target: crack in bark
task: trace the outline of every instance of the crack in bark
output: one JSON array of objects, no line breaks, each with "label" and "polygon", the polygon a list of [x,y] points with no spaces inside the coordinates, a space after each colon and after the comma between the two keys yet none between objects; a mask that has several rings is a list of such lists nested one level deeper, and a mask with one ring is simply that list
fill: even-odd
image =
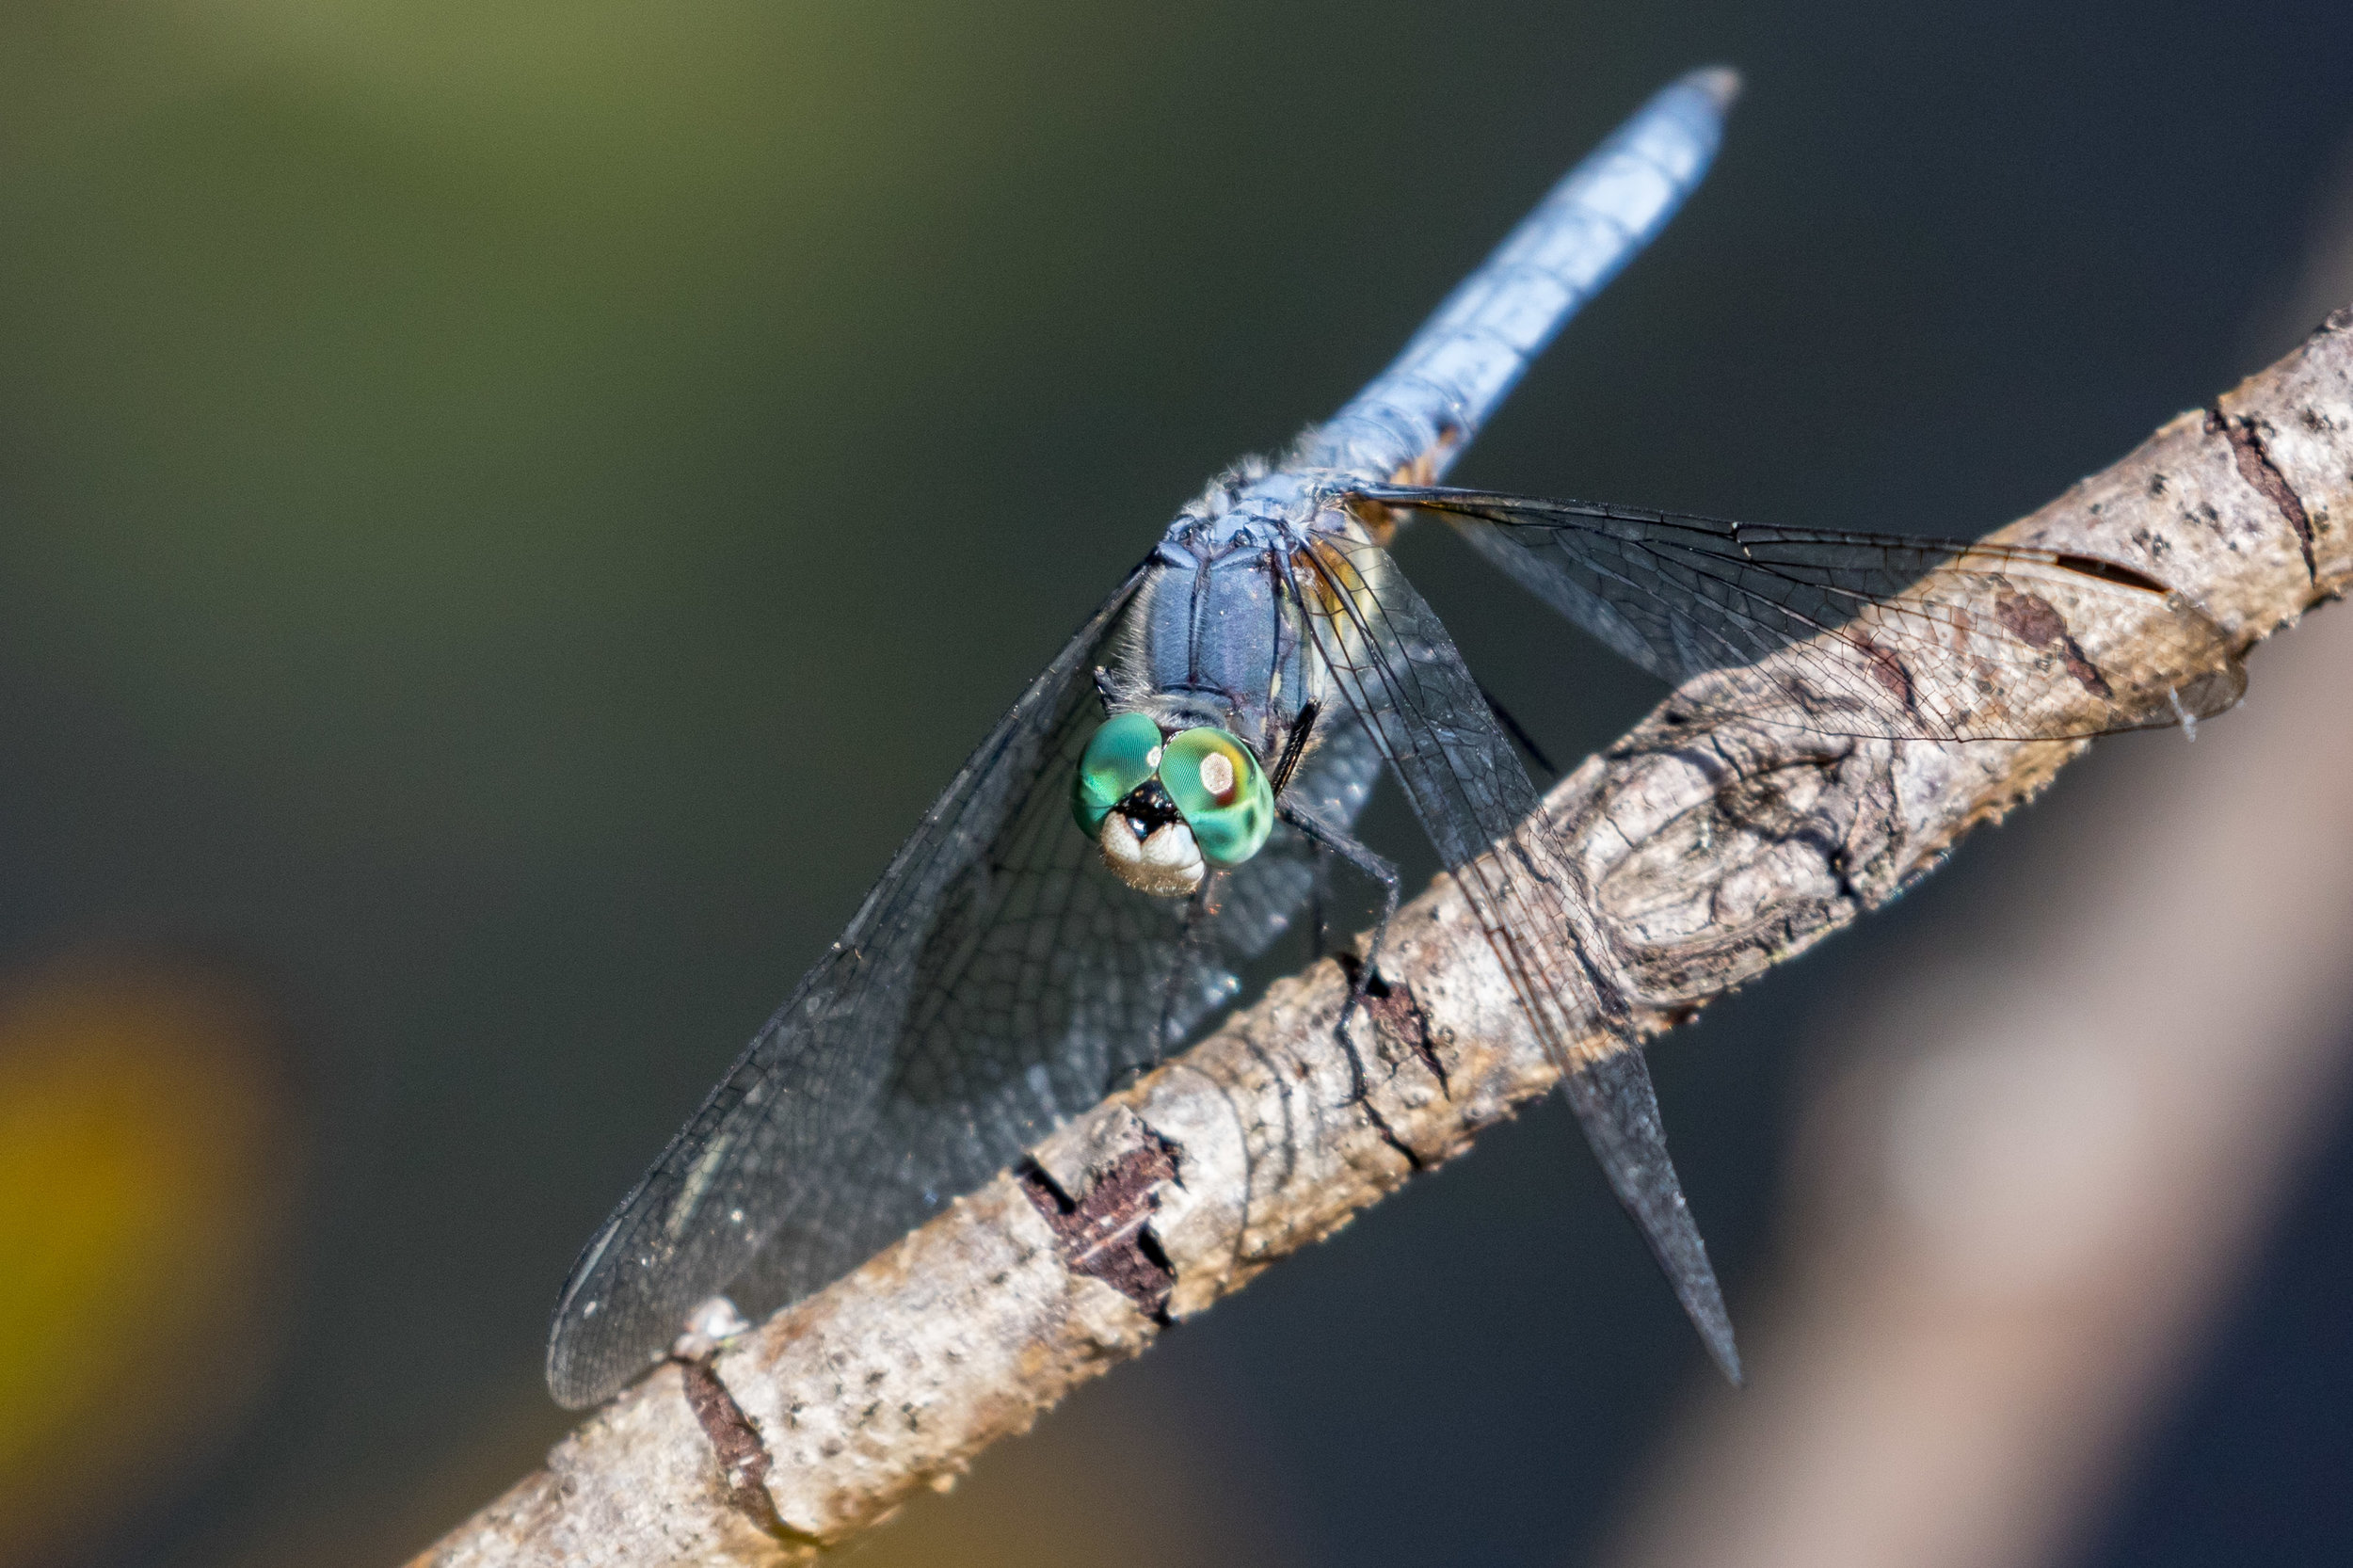
[{"label": "crack in bark", "polygon": [[1175,1269],[1147,1226],[1160,1207],[1160,1185],[1177,1179],[1176,1148],[1169,1140],[1147,1128],[1143,1143],[1128,1150],[1079,1197],[1065,1192],[1043,1168],[1032,1162],[1019,1173],[1022,1190],[1053,1231],[1064,1264],[1072,1272],[1097,1278],[1121,1292],[1158,1324],[1168,1324],[1167,1305],[1176,1280]]},{"label": "crack in bark", "polygon": [[2313,529],[2308,512],[2292,487],[2271,460],[2253,424],[2241,417],[2222,415],[2217,409],[2208,408],[2205,418],[2207,430],[2224,435],[2232,447],[2240,475],[2250,487],[2265,497],[2295,531],[2310,581],[2318,582]]},{"label": "crack in bark", "polygon": [[1447,1069],[1431,1037],[1427,1017],[1407,985],[1391,984],[1376,974],[1368,984],[1363,1006],[1379,1026],[1414,1052],[1434,1078],[1444,1097],[1451,1098],[1452,1091]]},{"label": "crack in bark", "polygon": [[[1357,1011],[1372,1019],[1377,1034],[1389,1032],[1413,1050],[1436,1078],[1443,1096],[1452,1097],[1446,1071],[1431,1044],[1426,1018],[1407,989],[1392,986],[1377,971],[1366,978]],[[1370,1096],[1370,1077],[1353,1040],[1343,1033],[1339,1044],[1350,1054],[1355,1086],[1355,1102],[1383,1142],[1406,1161],[1410,1171],[1418,1174],[1431,1168],[1430,1162],[1397,1133]],[[1335,953],[1334,957],[1352,986],[1357,985],[1363,961],[1352,953]]]},{"label": "crack in bark", "polygon": [[683,1389],[688,1402],[712,1447],[728,1504],[781,1544],[800,1546],[819,1545],[815,1538],[785,1523],[766,1484],[774,1462],[755,1427],[715,1373],[709,1358],[682,1359]]},{"label": "crack in bark", "polygon": [[[1376,970],[1364,980],[1359,1009],[1374,1020],[1377,1031],[1388,1034],[1413,1052],[1432,1073],[1445,1096],[1451,1098],[1451,1088],[1447,1068],[1433,1044],[1426,1015],[1407,985],[1392,984]],[[1342,952],[1332,955],[1352,985],[1357,984],[1363,970],[1362,960],[1354,954]],[[1359,1081],[1368,1081],[1357,1064]],[[1353,1043],[1342,1041],[1353,1050]]]},{"label": "crack in bark", "polygon": [[1406,1161],[1411,1173],[1419,1174],[1430,1168],[1426,1160],[1408,1144],[1400,1137],[1370,1099],[1369,1093],[1359,1096],[1358,1103],[1367,1119],[1383,1142]]}]

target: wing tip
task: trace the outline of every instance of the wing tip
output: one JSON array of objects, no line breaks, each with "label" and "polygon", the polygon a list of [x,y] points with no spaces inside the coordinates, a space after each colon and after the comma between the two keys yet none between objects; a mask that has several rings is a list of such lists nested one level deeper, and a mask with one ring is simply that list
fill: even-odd
[{"label": "wing tip", "polygon": [[1735,1388],[1744,1385],[1744,1373],[1722,1290],[1671,1166],[1666,1166],[1663,1185],[1673,1192],[1673,1206],[1663,1216],[1627,1205],[1686,1315],[1711,1359]]},{"label": "wing tip", "polygon": [[587,1409],[603,1402],[618,1387],[593,1369],[584,1369],[575,1366],[569,1357],[559,1358],[552,1346],[544,1370],[549,1394],[561,1408],[576,1411]]},{"label": "wing tip", "polygon": [[1643,1239],[1713,1361],[1737,1388],[1745,1378],[1723,1296],[1667,1149],[1655,1092],[1641,1048],[1630,1043],[1615,1053],[1581,1067],[1562,1080],[1562,1086],[1609,1184]]}]

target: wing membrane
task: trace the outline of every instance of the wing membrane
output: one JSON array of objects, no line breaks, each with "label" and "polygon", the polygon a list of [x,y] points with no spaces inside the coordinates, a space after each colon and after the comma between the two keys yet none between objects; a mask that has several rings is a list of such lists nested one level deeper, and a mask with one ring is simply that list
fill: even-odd
[{"label": "wing membrane", "polygon": [[[1623,1031],[1627,1003],[1601,957],[1609,952],[1576,869],[1545,822],[1535,788],[1442,624],[1382,548],[1361,539],[1322,535],[1290,559],[1294,584],[1333,680],[1399,775],[1417,816],[1478,917],[1541,1041],[1563,1072],[1563,1088],[1606,1174],[1721,1366],[1737,1382],[1737,1360],[1721,1295],[1668,1154],[1642,1051]],[[1571,1009],[1580,1003],[1612,1031],[1614,1049],[1581,1050]]]},{"label": "wing membrane", "polygon": [[2195,606],[2137,569],[2093,557],[2026,548],[1873,534],[1760,526],[1665,512],[1436,488],[1391,487],[1355,492],[1385,506],[1412,506],[1440,514],[1491,561],[1622,655],[1681,687],[1677,706],[1844,736],[1946,740],[2066,738],[2167,726],[2225,711],[2239,698],[2245,680],[2225,632]]},{"label": "wing membrane", "polygon": [[[606,1398],[667,1349],[696,1304],[722,1292],[754,1319],[824,1286],[1004,1166],[1067,1116],[1096,1102],[1119,1073],[1160,1055],[1163,1023],[1179,1036],[1235,992],[1234,968],[1272,944],[1309,892],[1309,853],[1284,828],[1250,864],[1225,877],[1204,929],[1180,941],[1187,904],[1136,893],[1112,876],[1069,818],[1068,780],[1100,711],[1090,681],[1144,576],[1141,570],[1077,634],[974,754],[896,856],[840,941],[811,971],[584,1251],[563,1292],[552,1331],[547,1373],[556,1398],[575,1407]],[[1353,817],[1379,761],[1361,731],[1336,735],[1303,764],[1295,784],[1324,808]]]}]

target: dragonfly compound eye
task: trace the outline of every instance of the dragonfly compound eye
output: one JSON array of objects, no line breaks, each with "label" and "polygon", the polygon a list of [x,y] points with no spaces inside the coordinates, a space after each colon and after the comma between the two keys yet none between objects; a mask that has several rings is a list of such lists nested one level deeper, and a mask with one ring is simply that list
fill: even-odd
[{"label": "dragonfly compound eye", "polygon": [[1080,826],[1091,839],[1097,836],[1103,821],[1114,807],[1152,778],[1162,759],[1163,741],[1160,728],[1146,713],[1129,712],[1113,717],[1098,728],[1086,745],[1073,781],[1072,809]]},{"label": "dragonfly compound eye", "polygon": [[1212,865],[1231,867],[1248,860],[1264,844],[1274,821],[1273,793],[1263,770],[1251,748],[1226,730],[1205,727],[1184,730],[1169,740],[1159,766],[1159,778],[1195,839],[1203,857]]}]

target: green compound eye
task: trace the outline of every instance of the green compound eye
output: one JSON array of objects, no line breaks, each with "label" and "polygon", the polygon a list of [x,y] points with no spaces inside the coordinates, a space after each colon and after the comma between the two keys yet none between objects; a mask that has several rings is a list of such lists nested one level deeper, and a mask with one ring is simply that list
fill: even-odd
[{"label": "green compound eye", "polygon": [[1162,759],[1163,742],[1160,728],[1146,713],[1129,712],[1110,719],[1090,737],[1074,778],[1072,803],[1078,824],[1093,838],[1111,810],[1132,792],[1150,779]]},{"label": "green compound eye", "polygon": [[1169,740],[1160,764],[1160,779],[1193,833],[1203,857],[1212,864],[1230,867],[1250,859],[1268,839],[1274,818],[1272,791],[1257,759],[1246,744],[1225,730],[1206,727],[1184,730]]}]

